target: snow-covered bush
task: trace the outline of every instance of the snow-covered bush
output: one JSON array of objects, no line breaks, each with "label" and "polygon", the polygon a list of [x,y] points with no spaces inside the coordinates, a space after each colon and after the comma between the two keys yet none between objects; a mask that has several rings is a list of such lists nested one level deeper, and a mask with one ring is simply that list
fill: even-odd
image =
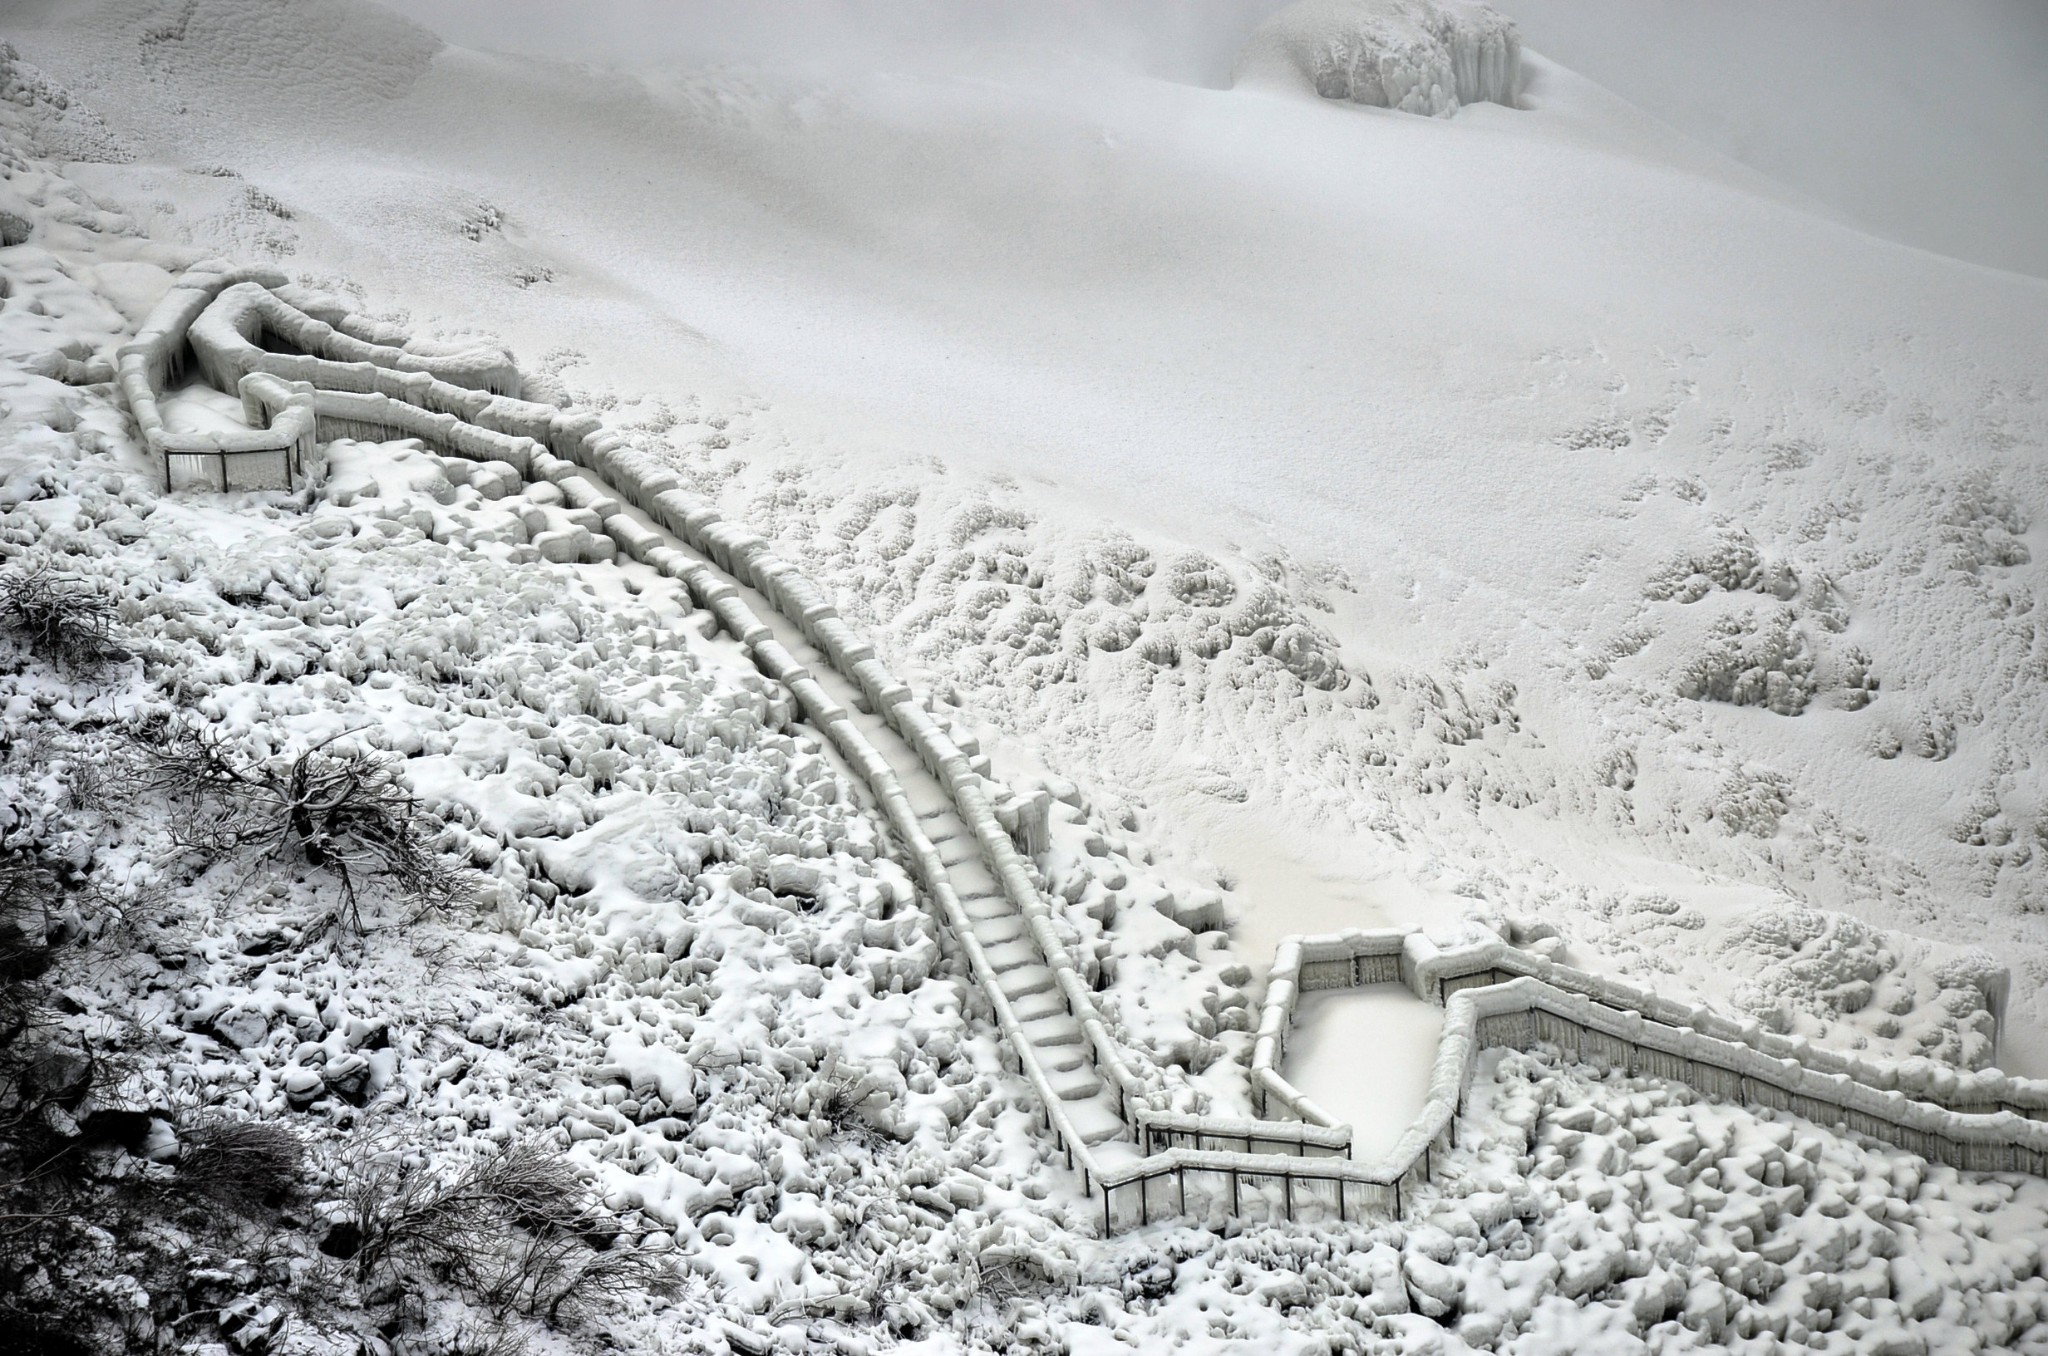
[{"label": "snow-covered bush", "polygon": [[678,1282],[665,1260],[620,1244],[621,1224],[597,1201],[567,1157],[531,1139],[474,1154],[466,1163],[421,1163],[391,1136],[371,1133],[353,1145],[344,1159],[340,1198],[348,1213],[331,1227],[324,1250],[350,1263],[360,1282],[383,1281],[400,1286],[423,1271],[451,1283],[496,1315],[517,1313],[559,1322],[567,1309],[597,1316],[626,1296],[674,1294]]},{"label": "snow-covered bush", "polygon": [[124,656],[116,635],[115,609],[109,596],[88,580],[63,572],[46,560],[16,566],[0,579],[0,625],[13,632],[38,655],[74,673],[87,673]]},{"label": "snow-covered bush", "polygon": [[218,730],[174,718],[137,731],[147,769],[142,784],[147,793],[166,798],[181,816],[176,833],[181,846],[209,864],[244,851],[271,858],[290,850],[337,881],[343,901],[334,916],[338,925],[359,934],[365,926],[357,889],[360,879],[383,878],[416,916],[452,903],[463,887],[463,878],[431,842],[438,829],[400,776],[396,759],[352,745],[334,748],[341,735],[330,736],[288,759],[254,760],[236,753]]},{"label": "snow-covered bush", "polygon": [[1715,620],[1702,651],[1678,674],[1677,689],[1679,696],[1743,706],[1759,706],[1781,715],[1794,716],[1803,712],[1818,690],[1817,659],[1789,607],[1746,609]]}]

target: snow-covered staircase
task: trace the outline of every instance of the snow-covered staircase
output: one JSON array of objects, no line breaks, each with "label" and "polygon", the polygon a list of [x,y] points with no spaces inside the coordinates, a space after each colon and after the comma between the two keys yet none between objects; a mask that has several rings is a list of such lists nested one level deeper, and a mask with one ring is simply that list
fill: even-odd
[{"label": "snow-covered staircase", "polygon": [[[908,744],[880,715],[867,711],[865,698],[796,627],[764,601],[753,610],[826,692],[850,712],[854,723],[894,774],[915,812],[918,829],[936,850],[974,940],[978,943],[1027,1048],[1013,1053],[1035,1061],[1081,1142],[1088,1146],[1100,1168],[1112,1170],[1140,1158],[1133,1129],[1119,1111],[1119,1093],[1095,1062],[1084,1027],[1071,1013],[1056,976],[1022,912],[988,866],[982,846],[943,787]],[[758,596],[752,589],[741,589],[750,603]]]},{"label": "snow-covered staircase", "polygon": [[1083,1142],[1090,1146],[1102,1167],[1112,1168],[1139,1157],[1130,1129],[1119,1114],[1116,1094],[1093,1064],[1082,1025],[1068,1012],[1053,972],[1030,934],[1026,921],[982,863],[975,843],[953,813],[937,808],[924,818],[927,832],[945,860],[973,930],[1049,1083]]}]

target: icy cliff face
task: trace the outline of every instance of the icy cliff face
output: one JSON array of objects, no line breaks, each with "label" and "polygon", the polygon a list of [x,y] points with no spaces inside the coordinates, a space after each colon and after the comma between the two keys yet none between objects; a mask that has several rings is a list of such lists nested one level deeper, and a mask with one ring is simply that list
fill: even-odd
[{"label": "icy cliff face", "polygon": [[1514,105],[1519,76],[1520,40],[1512,21],[1483,4],[1452,0],[1300,0],[1274,16],[1256,32],[1239,60],[1235,80],[1278,79],[1291,84],[1305,78],[1322,97],[1442,117],[1474,101]]}]

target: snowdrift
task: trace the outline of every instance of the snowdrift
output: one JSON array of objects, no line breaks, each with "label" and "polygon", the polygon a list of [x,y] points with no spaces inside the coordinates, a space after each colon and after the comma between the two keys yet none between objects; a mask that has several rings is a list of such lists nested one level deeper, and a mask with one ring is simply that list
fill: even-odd
[{"label": "snowdrift", "polygon": [[1439,117],[1448,116],[1464,104],[1489,101],[1514,107],[1520,72],[1520,41],[1512,21],[1485,5],[1454,0],[1300,0],[1268,20],[1253,37],[1239,60],[1234,83],[1266,79],[1294,84],[1305,78],[1320,96]]}]

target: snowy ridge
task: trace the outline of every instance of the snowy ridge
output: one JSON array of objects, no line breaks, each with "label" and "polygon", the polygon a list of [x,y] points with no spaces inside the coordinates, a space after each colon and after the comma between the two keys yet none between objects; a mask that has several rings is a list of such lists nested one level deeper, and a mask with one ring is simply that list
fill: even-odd
[{"label": "snowy ridge", "polygon": [[1960,1071],[1928,1061],[1885,1062],[1853,1058],[1554,962],[1500,943],[1440,949],[1419,932],[1356,929],[1336,934],[1287,938],[1276,954],[1253,1056],[1253,1096],[1262,1113],[1275,1101],[1307,1122],[1339,1130],[1333,1118],[1281,1074],[1288,1031],[1300,992],[1396,981],[1448,1011],[1425,1110],[1378,1168],[1387,1180],[1397,1180],[1430,1154],[1461,1114],[1481,1049],[1555,1043],[1577,1058],[1614,1062],[1633,1074],[1679,1080],[1712,1097],[1787,1110],[1823,1124],[1836,1124],[1963,1170],[2048,1173],[2048,1082]]}]

